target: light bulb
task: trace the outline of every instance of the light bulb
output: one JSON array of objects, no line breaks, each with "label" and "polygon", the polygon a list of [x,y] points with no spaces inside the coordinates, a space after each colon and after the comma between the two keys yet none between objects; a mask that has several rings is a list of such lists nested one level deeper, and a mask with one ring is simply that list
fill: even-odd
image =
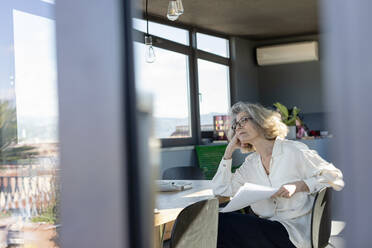
[{"label": "light bulb", "polygon": [[172,21],[176,21],[174,20],[178,19],[178,15],[179,16],[177,8],[177,4],[175,0],[172,0],[169,2],[167,14],[167,18]]},{"label": "light bulb", "polygon": [[177,14],[180,15],[184,13],[184,9],[183,7],[182,0],[176,0]]},{"label": "light bulb", "polygon": [[147,63],[153,63],[156,59],[155,53],[154,49],[152,45],[152,37],[150,36],[145,36],[145,46],[146,44],[145,58]]},{"label": "light bulb", "polygon": [[146,51],[145,55],[146,57],[146,61],[147,63],[151,63],[155,62],[156,58],[153,46],[151,45],[146,47]]}]

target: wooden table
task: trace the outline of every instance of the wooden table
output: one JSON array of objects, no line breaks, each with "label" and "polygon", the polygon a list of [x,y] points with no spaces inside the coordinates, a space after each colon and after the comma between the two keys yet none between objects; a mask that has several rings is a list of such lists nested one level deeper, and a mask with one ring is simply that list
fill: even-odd
[{"label": "wooden table", "polygon": [[[192,188],[187,190],[182,191],[168,192],[158,192],[156,198],[155,208],[157,208],[159,212],[154,214],[155,238],[155,247],[161,247],[161,241],[162,237],[159,238],[159,233],[163,233],[164,226],[166,223],[170,223],[166,231],[169,231],[178,215],[184,208],[194,203],[202,200],[209,199],[214,197],[212,190],[212,185],[210,180],[186,180],[192,182]],[[219,202],[224,202],[228,200],[228,198],[219,198]],[[167,236],[167,232],[165,232],[164,236]],[[176,180],[169,180],[172,181],[178,181]]]}]

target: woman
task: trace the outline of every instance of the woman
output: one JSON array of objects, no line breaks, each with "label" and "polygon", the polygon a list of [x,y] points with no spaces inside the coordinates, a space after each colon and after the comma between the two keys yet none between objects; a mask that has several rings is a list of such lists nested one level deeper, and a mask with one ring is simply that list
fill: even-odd
[{"label": "woman", "polygon": [[[235,247],[254,248],[267,248],[276,247],[289,248],[293,247],[302,248],[311,248],[310,238],[311,212],[314,199],[313,193],[324,187],[332,187],[336,190],[341,190],[344,185],[341,171],[321,158],[316,152],[311,150],[303,143],[284,139],[288,131],[286,126],[281,120],[280,114],[256,104],[238,102],[231,109],[232,126],[228,136],[230,140],[217,172],[212,181],[215,195],[228,196],[233,196],[245,182],[280,188],[270,199],[257,202],[251,205],[251,208],[257,216],[237,213],[219,213],[218,248],[231,248]],[[231,164],[233,151],[240,148],[244,152],[254,152],[247,156],[244,163],[235,173],[231,173]]]}]

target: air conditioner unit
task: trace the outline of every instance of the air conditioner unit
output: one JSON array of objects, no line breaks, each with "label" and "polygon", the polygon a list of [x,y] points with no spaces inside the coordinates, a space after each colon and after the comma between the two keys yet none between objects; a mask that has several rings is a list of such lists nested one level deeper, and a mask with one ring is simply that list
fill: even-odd
[{"label": "air conditioner unit", "polygon": [[257,48],[257,63],[261,66],[265,65],[269,65],[289,63],[310,61],[319,60],[318,53],[318,41],[311,41],[309,42],[299,42],[288,44],[277,45],[261,47]]}]

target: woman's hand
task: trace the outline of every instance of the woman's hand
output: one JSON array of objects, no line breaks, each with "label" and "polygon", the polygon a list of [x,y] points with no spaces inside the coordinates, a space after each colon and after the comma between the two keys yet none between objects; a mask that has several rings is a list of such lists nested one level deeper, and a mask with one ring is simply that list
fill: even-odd
[{"label": "woman's hand", "polygon": [[241,147],[241,143],[239,139],[238,140],[236,133],[231,140],[226,148],[225,153],[223,158],[226,160],[231,159],[232,157],[233,152],[237,149]]},{"label": "woman's hand", "polygon": [[275,194],[271,196],[271,198],[278,197],[288,198],[292,197],[295,193],[300,192],[309,192],[309,188],[307,186],[304,182],[305,181],[297,181],[295,182],[286,184],[281,186],[281,187]]}]

